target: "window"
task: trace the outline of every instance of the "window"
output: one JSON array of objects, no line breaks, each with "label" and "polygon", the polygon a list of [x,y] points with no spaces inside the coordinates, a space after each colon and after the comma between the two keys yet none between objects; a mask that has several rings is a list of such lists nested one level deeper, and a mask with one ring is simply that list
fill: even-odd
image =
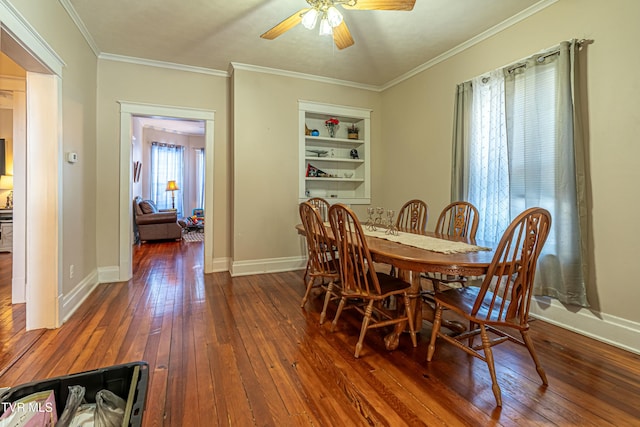
[{"label": "window", "polygon": [[196,149],[196,204],[199,209],[204,209],[205,199],[205,173],[206,167],[205,152],[205,148]]},{"label": "window", "polygon": [[539,260],[536,278],[536,294],[554,297],[565,303],[588,306],[585,288],[586,267],[583,261],[586,249],[586,207],[584,203],[584,188],[578,188],[576,174],[584,171],[584,159],[575,153],[582,153],[582,141],[574,135],[574,118],[580,108],[574,105],[572,92],[576,87],[571,51],[576,55],[580,44],[565,42],[557,49],[534,57],[513,66],[498,70],[459,85],[456,103],[452,185],[452,200],[467,200],[476,206],[480,213],[480,223],[476,237],[480,240],[497,242],[512,219],[527,208],[538,206],[548,210],[552,217],[552,227]]},{"label": "window", "polygon": [[[158,209],[171,209],[175,198],[175,208],[180,216],[183,211],[182,191],[184,179],[183,175],[184,155],[184,147],[180,146],[156,142],[152,142],[151,147],[151,164],[150,168],[151,180],[151,199],[155,202]],[[172,191],[167,191],[167,182],[175,179],[178,190]]]}]

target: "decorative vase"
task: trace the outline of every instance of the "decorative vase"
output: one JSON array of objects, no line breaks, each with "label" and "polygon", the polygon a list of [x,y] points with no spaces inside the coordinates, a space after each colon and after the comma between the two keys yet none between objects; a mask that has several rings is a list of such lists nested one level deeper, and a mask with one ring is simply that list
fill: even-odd
[{"label": "decorative vase", "polygon": [[352,139],[357,140],[359,136],[360,135],[356,132],[349,132],[348,135],[348,139]]},{"label": "decorative vase", "polygon": [[334,124],[328,123],[330,124],[326,124],[326,126],[328,130],[329,135],[331,138],[335,137],[336,126]]}]

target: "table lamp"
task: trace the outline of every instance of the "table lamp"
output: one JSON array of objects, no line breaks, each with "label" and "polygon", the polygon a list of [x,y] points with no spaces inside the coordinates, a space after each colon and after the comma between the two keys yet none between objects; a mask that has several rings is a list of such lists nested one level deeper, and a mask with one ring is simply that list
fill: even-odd
[{"label": "table lamp", "polygon": [[6,202],[5,209],[13,209],[13,175],[0,175],[0,190],[11,190],[7,196]]},{"label": "table lamp", "polygon": [[172,209],[175,209],[175,195],[174,191],[179,190],[179,188],[175,180],[169,180],[167,184],[166,191],[171,191],[172,201]]}]

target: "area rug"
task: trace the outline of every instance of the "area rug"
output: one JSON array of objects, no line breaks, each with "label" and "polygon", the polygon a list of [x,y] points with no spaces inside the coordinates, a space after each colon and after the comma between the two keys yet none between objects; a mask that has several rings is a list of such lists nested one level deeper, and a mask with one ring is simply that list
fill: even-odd
[{"label": "area rug", "polygon": [[188,232],[183,234],[182,239],[186,242],[203,242],[204,240],[204,232],[198,231],[191,231],[193,232]]}]

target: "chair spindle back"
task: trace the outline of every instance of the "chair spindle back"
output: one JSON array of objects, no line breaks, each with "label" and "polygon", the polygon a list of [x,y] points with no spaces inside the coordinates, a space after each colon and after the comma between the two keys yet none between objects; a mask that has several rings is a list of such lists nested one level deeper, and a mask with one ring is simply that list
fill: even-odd
[{"label": "chair spindle back", "polygon": [[[488,324],[495,323],[507,323],[523,327],[527,325],[536,267],[538,258],[549,233],[551,222],[551,217],[548,211],[542,208],[531,208],[523,212],[513,220],[506,230],[496,250],[493,260],[489,267],[471,314],[479,318],[485,318]],[[492,295],[488,302],[487,295]]]},{"label": "chair spindle back", "polygon": [[299,206],[300,215],[305,232],[307,242],[310,268],[310,275],[317,275],[337,271],[330,249],[332,246],[327,234],[326,228],[319,212],[310,202],[302,202]]},{"label": "chair spindle back", "polygon": [[339,203],[331,206],[329,210],[329,218],[338,251],[338,262],[343,290],[343,294],[351,296],[362,295],[381,294],[380,286],[373,266],[373,262],[360,222],[354,212],[344,204]]},{"label": "chair spindle back", "polygon": [[417,199],[413,199],[404,204],[398,213],[395,226],[406,231],[417,231],[424,232],[426,229],[428,218],[428,206],[424,201]]},{"label": "chair spindle back", "polygon": [[459,201],[450,204],[443,209],[438,219],[435,232],[452,236],[468,237],[474,240],[478,226],[479,216],[477,208],[469,202]]}]

